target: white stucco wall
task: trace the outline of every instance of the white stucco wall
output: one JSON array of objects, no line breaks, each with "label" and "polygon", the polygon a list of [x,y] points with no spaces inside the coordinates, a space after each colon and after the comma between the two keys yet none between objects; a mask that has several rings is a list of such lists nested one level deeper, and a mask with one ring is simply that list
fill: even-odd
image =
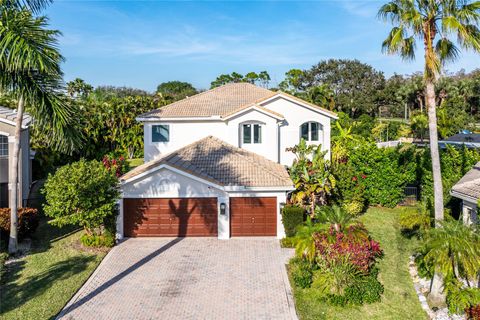
[{"label": "white stucco wall", "polygon": [[[284,116],[286,120],[282,121],[257,110],[251,109],[227,120],[185,120],[149,122],[144,122],[144,161],[150,161],[162,155],[176,150],[210,135],[221,139],[232,145],[255,152],[272,160],[288,166],[292,164],[294,156],[291,152],[287,152],[286,148],[292,147],[300,142],[300,127],[304,122],[313,121],[320,123],[323,128],[318,141],[311,143],[321,144],[323,150],[329,150],[327,157],[330,157],[330,140],[331,118],[318,112],[283,98],[278,98],[267,102],[262,106]],[[263,124],[262,131],[262,143],[241,145],[241,124],[250,121],[257,121]],[[170,142],[152,142],[152,125],[165,124],[169,125],[170,137]]]},{"label": "white stucco wall", "polygon": [[[145,163],[162,155],[176,150],[189,144],[211,135],[219,138],[227,136],[227,124],[223,121],[161,121],[157,122],[144,122],[144,157]],[[169,130],[170,142],[152,142],[152,125],[157,125],[160,124],[164,124],[169,125]]]},{"label": "white stucco wall", "polygon": [[477,208],[477,204],[466,200],[462,200],[462,219],[465,225],[470,225],[473,223],[477,223],[478,221]]},{"label": "white stucco wall", "polygon": [[[219,137],[232,145],[243,148],[261,155],[273,161],[277,162],[278,160],[277,136],[278,126],[278,120],[264,113],[254,110],[250,110],[230,119],[229,119],[227,124],[228,130],[227,138]],[[261,134],[262,136],[261,143],[257,143],[243,144],[242,137],[243,137],[242,126],[246,123],[254,123],[261,124]],[[253,134],[252,136],[252,143],[253,141]]]},{"label": "white stucco wall", "polygon": [[279,146],[280,154],[280,163],[289,166],[291,165],[295,157],[291,152],[284,151],[288,148],[295,146],[300,140],[300,127],[304,122],[313,121],[320,123],[323,128],[323,133],[320,133],[319,140],[318,142],[312,142],[313,144],[322,144],[322,150],[328,150],[327,157],[330,158],[330,142],[331,118],[316,111],[311,110],[298,104],[282,98],[278,98],[269,102],[263,106],[284,116],[286,120],[280,127],[280,142]]}]

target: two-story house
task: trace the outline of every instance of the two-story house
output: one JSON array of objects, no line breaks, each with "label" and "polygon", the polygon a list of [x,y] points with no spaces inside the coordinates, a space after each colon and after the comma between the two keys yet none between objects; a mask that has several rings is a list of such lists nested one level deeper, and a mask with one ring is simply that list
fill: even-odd
[{"label": "two-story house", "polygon": [[247,83],[232,83],[201,93],[139,116],[137,120],[144,123],[144,163],[122,177],[122,197],[118,227],[118,236],[217,236],[222,239],[238,236],[285,236],[280,213],[288,192],[294,189],[286,168],[294,161],[294,155],[286,149],[295,145],[303,138],[309,143],[321,145],[323,149],[329,151],[331,120],[337,118],[335,113],[282,92],[276,92]]},{"label": "two-story house", "polygon": [[[15,124],[17,117],[16,111],[5,107],[0,107],[0,208],[9,207],[10,191],[12,184],[10,183],[13,170],[13,159],[12,155],[15,138]],[[29,141],[29,126],[32,119],[28,114],[25,114],[23,119],[20,142],[20,157],[19,161],[18,206],[25,206],[28,198],[31,181],[31,163]]]}]

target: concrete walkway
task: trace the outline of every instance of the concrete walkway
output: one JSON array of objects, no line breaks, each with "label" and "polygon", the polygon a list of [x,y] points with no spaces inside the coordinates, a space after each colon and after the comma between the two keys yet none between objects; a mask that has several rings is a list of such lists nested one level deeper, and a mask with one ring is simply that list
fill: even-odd
[{"label": "concrete walkway", "polygon": [[152,238],[150,239],[129,239],[112,249],[94,273],[59,315],[58,319],[230,319],[296,319],[292,296],[285,269],[285,264],[292,251],[280,248],[278,240],[273,238],[235,238],[228,240],[218,240],[214,238]]}]

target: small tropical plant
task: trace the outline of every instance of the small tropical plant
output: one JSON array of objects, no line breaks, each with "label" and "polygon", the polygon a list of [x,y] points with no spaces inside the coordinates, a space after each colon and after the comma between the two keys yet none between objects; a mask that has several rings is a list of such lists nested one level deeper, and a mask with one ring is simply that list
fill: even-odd
[{"label": "small tropical plant", "polygon": [[340,232],[345,230],[349,226],[357,223],[356,219],[343,208],[339,206],[334,205],[334,206],[317,207],[315,212],[316,214],[316,218],[320,223],[324,223],[332,225],[336,232]]},{"label": "small tropical plant", "polygon": [[314,216],[317,204],[325,205],[327,202],[327,197],[330,196],[336,184],[336,180],[331,170],[329,161],[325,159],[326,151],[322,151],[320,146],[312,145],[308,145],[303,138],[298,145],[292,148],[287,149],[295,154],[296,158],[290,169],[290,175],[296,188],[292,196],[292,200],[296,203],[308,208],[311,216]]},{"label": "small tropical plant", "polygon": [[452,220],[442,222],[442,227],[429,230],[426,234],[422,250],[424,253],[424,259],[427,265],[433,271],[438,271],[442,273],[446,279],[450,279],[460,281],[463,279],[469,280],[476,279],[480,270],[480,236],[473,228],[465,225],[461,221]]},{"label": "small tropical plant", "polygon": [[297,232],[295,236],[295,240],[296,244],[295,248],[297,257],[306,259],[311,262],[315,261],[316,251],[315,246],[314,233],[327,229],[326,225],[319,224],[315,224],[309,216],[305,223],[297,228]]}]

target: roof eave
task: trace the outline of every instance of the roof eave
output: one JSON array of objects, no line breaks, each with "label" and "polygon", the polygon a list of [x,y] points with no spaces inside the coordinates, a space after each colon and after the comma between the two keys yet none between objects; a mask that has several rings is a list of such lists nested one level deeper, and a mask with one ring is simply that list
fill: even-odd
[{"label": "roof eave", "polygon": [[461,192],[457,191],[456,191],[452,189],[450,192],[450,195],[457,198],[474,203],[477,203],[479,199],[470,196]]}]

